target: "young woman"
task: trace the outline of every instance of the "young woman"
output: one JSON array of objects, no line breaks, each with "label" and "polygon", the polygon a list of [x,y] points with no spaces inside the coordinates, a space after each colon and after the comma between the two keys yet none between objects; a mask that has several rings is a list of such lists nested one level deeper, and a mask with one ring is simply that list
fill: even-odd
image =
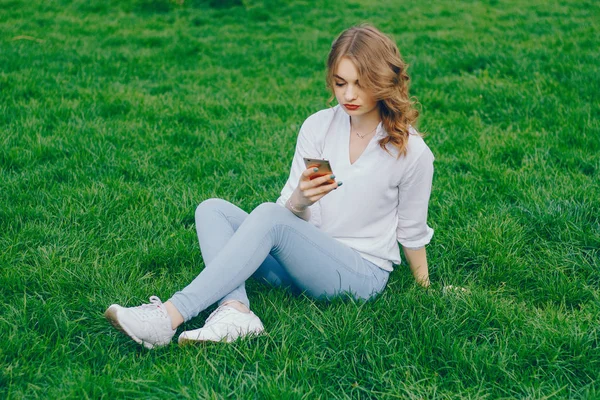
[{"label": "young woman", "polygon": [[[369,300],[384,290],[393,265],[400,263],[399,241],[416,281],[424,287],[430,284],[425,246],[434,234],[426,222],[433,172],[433,155],[413,126],[418,114],[409,98],[407,69],[394,42],[372,26],[360,26],[345,30],[333,44],[328,59],[327,83],[339,104],[310,116],[301,127],[289,177],[276,203],[263,203],[249,214],[224,200],[212,199],[202,202],[195,211],[196,226],[205,268],[192,282],[163,304],[157,296],[151,296],[149,304],[128,308],[113,303],[104,314],[113,324],[134,340],[148,348],[170,344],[178,325],[193,318],[214,303],[220,303],[202,328],[181,333],[179,344],[206,341],[231,341],[246,335],[259,334],[264,328],[259,318],[250,310],[244,282],[253,275],[276,285],[283,285],[318,299],[346,295]],[[329,159],[334,174],[313,179],[317,168],[305,166],[305,158]]]}]

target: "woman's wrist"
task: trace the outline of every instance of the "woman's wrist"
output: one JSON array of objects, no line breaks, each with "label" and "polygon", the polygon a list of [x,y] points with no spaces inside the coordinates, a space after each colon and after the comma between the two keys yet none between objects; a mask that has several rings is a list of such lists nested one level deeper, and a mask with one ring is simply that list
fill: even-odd
[{"label": "woman's wrist", "polygon": [[288,199],[287,204],[288,208],[293,212],[298,214],[303,213],[307,210],[308,207],[307,206],[301,207],[303,206],[295,206],[292,202],[292,196]]}]

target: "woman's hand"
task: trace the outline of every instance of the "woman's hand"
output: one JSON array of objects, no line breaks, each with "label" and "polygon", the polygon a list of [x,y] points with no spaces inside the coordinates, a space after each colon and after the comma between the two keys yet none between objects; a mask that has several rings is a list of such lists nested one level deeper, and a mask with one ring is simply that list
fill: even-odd
[{"label": "woman's hand", "polygon": [[342,185],[342,182],[336,182],[333,174],[310,179],[318,170],[317,168],[308,168],[302,173],[297,187],[288,200],[286,207],[303,219],[308,220],[310,216],[308,208],[310,206],[332,191]]},{"label": "woman's hand", "polygon": [[319,177],[311,180],[311,176],[319,170],[316,168],[307,168],[301,175],[297,189],[298,195],[296,198],[299,203],[295,206],[305,207],[305,208],[310,206],[319,200],[327,194],[343,184],[340,182],[336,182],[334,174]]}]

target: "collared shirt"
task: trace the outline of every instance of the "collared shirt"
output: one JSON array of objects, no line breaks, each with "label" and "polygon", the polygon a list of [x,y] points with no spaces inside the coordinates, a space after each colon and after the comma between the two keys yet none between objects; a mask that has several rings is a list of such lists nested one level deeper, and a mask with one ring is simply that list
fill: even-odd
[{"label": "collared shirt", "polygon": [[406,154],[397,158],[398,151],[388,144],[389,153],[380,147],[379,140],[388,135],[381,123],[360,157],[352,165],[349,160],[351,127],[349,115],[338,105],[315,113],[306,120],[300,130],[289,177],[276,203],[284,206],[298,184],[301,174],[306,168],[303,158],[319,158],[329,160],[337,181],[342,181],[343,185],[329,193],[310,207],[311,213],[310,222],[336,239],[359,252],[363,258],[374,263],[384,270],[392,271],[392,265],[401,263],[398,241],[406,248],[419,248],[429,243],[434,232],[427,224],[428,203],[431,191],[434,156],[419,134],[411,127]]}]

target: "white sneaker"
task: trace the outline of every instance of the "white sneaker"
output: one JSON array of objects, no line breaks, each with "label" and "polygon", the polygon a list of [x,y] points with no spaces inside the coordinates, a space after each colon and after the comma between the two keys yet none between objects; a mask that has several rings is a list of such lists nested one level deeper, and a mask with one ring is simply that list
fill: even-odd
[{"label": "white sneaker", "polygon": [[178,339],[178,343],[182,345],[205,341],[220,342],[231,342],[241,337],[249,335],[257,335],[264,331],[263,325],[259,318],[251,311],[247,313],[242,312],[233,307],[224,304],[218,307],[207,319],[203,328],[182,332]]},{"label": "white sneaker", "polygon": [[151,349],[156,346],[164,346],[169,344],[176,331],[171,328],[171,319],[167,312],[166,308],[157,296],[150,296],[150,303],[135,307],[126,308],[116,304],[112,304],[105,312],[105,317],[118,329],[126,334],[139,344],[143,344],[146,348]]}]

